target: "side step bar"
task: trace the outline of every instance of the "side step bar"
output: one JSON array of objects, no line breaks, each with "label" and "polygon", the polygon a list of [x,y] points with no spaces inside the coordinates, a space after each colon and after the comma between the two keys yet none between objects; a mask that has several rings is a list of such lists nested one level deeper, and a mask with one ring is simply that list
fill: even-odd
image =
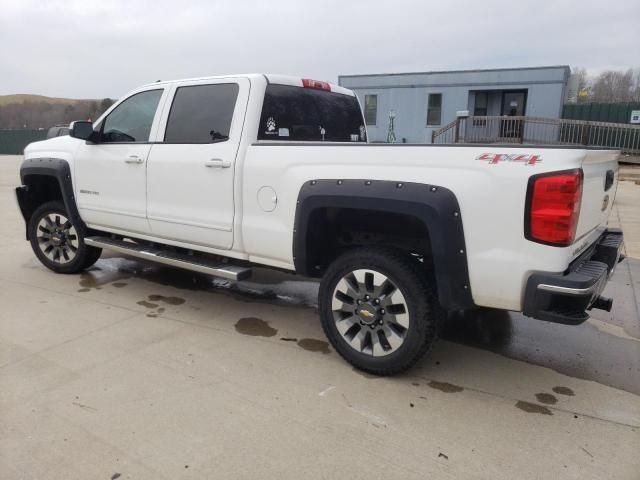
[{"label": "side step bar", "polygon": [[154,248],[127,241],[98,236],[84,238],[86,245],[105,249],[131,256],[167,265],[237,281],[246,279],[250,277],[252,273],[252,269],[231,264],[227,264],[207,259],[174,252],[168,252],[158,248]]}]

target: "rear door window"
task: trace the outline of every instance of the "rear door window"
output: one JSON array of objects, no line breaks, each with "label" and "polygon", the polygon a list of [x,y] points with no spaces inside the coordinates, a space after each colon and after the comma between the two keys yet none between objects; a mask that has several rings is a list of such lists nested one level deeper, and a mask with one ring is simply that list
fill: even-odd
[{"label": "rear door window", "polygon": [[285,85],[269,84],[266,90],[258,134],[258,140],[295,141],[365,142],[367,138],[361,110],[356,97],[348,95],[316,89]]},{"label": "rear door window", "polygon": [[167,124],[164,141],[168,143],[210,143],[228,140],[239,87],[234,83],[214,84],[179,87],[176,91]]}]

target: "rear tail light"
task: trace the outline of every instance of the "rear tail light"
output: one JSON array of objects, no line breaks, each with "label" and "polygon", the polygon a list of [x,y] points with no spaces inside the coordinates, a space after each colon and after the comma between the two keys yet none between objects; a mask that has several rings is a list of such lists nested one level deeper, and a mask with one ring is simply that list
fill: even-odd
[{"label": "rear tail light", "polygon": [[583,172],[579,169],[569,171],[538,175],[530,177],[527,195],[527,208],[525,216],[525,237],[532,241],[549,245],[560,246],[570,245],[574,242],[579,215],[582,194]]},{"label": "rear tail light", "polygon": [[304,79],[302,80],[303,84],[303,87],[307,88],[311,88],[328,91],[332,91],[329,83],[322,81],[315,80],[309,79]]}]

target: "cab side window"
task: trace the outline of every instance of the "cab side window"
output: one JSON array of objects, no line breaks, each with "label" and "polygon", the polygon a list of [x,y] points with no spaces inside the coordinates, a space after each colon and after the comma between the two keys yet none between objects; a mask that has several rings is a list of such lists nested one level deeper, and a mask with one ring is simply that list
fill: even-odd
[{"label": "cab side window", "polygon": [[102,143],[127,142],[148,142],[151,128],[159,102],[163,92],[162,89],[140,92],[130,97],[117,106],[103,121],[101,139]]}]

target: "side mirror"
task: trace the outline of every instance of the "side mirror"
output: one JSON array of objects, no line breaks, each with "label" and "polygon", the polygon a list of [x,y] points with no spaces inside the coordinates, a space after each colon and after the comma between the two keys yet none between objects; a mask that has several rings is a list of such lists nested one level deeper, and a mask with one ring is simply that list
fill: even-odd
[{"label": "side mirror", "polygon": [[77,138],[83,140],[91,140],[94,134],[92,122],[86,121],[75,121],[70,123],[70,128],[69,135],[74,138]]}]

